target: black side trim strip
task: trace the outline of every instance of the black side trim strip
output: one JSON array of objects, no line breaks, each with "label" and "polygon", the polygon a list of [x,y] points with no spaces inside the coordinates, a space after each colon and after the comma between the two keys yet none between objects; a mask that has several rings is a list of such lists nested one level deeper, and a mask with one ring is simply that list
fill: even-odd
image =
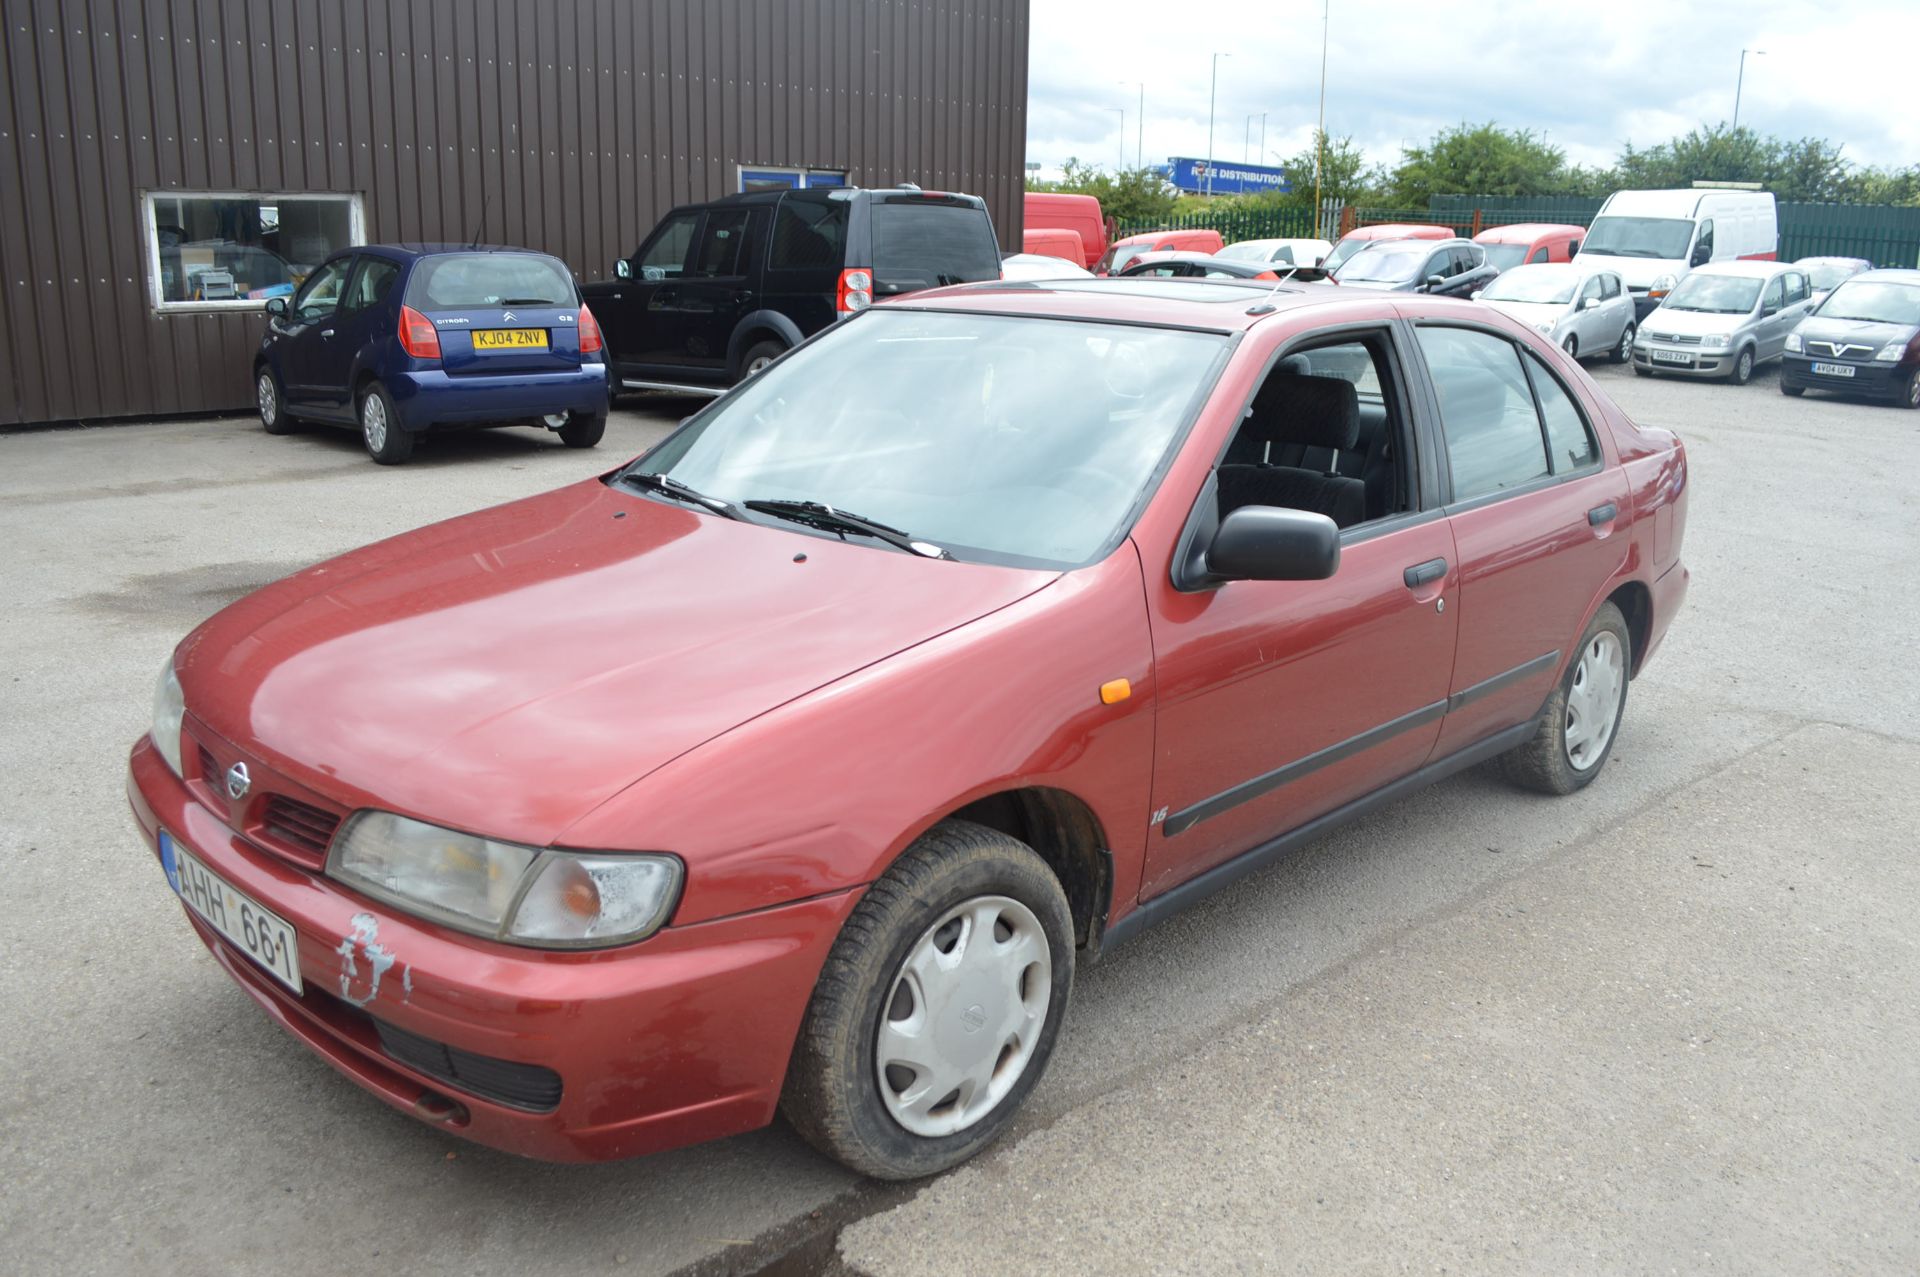
[{"label": "black side trim strip", "polygon": [[1274,838],[1150,900],[1107,928],[1100,944],[1103,952],[1254,872],[1276,862],[1335,829],[1411,793],[1526,742],[1537,728],[1537,716],[1452,754],[1329,813]]},{"label": "black side trim strip", "polygon": [[1549,652],[1454,694],[1448,700],[1448,711],[1451,712],[1486,696],[1555,666],[1559,660],[1559,652]]},{"label": "black side trim strip", "polygon": [[1169,816],[1163,822],[1164,836],[1172,837],[1203,821],[1260,796],[1322,768],[1351,757],[1400,733],[1434,721],[1447,712],[1448,702],[1442,701],[1428,705],[1237,785]]}]

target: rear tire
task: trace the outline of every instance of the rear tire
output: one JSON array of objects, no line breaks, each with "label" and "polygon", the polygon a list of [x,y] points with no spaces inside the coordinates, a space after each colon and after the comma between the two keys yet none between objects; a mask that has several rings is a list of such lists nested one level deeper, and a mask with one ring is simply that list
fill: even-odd
[{"label": "rear tire", "polygon": [[768,340],[755,343],[744,352],[741,359],[741,381],[747,380],[763,370],[765,366],[784,353],[789,347],[778,341]]},{"label": "rear tire", "polygon": [[362,393],[357,407],[363,441],[371,458],[380,465],[399,465],[409,460],[414,452],[415,437],[402,426],[390,396],[378,382],[373,382]]},{"label": "rear tire", "polygon": [[1743,386],[1749,383],[1752,377],[1755,362],[1753,348],[1747,347],[1739,351],[1735,358],[1733,366],[1728,375],[1729,385]]},{"label": "rear tire", "polygon": [[1074,969],[1074,933],[1065,895],[1049,867],[1025,843],[971,822],[950,820],[937,825],[906,850],[855,906],[828,956],[799,1032],[780,1104],[788,1120],[814,1147],[860,1173],[887,1180],[911,1180],[946,1169],[974,1155],[1001,1135],[1046,1068],[1068,1000]]},{"label": "rear tire", "polygon": [[569,414],[568,422],[557,431],[562,443],[569,448],[582,449],[592,448],[602,441],[606,426],[606,416],[577,413]]},{"label": "rear tire", "polygon": [[263,364],[256,372],[256,393],[258,409],[263,428],[270,435],[284,435],[294,433],[298,425],[286,410],[284,392],[278,377],[269,366]]},{"label": "rear tire", "polygon": [[1565,673],[1543,710],[1536,731],[1526,743],[1499,757],[1504,776],[1518,786],[1553,795],[1566,795],[1585,787],[1599,774],[1609,756],[1623,718],[1632,658],[1631,636],[1622,613],[1611,601],[1602,605],[1583,634]]},{"label": "rear tire", "polygon": [[1614,364],[1626,363],[1631,357],[1633,341],[1637,333],[1637,325],[1630,321],[1626,326],[1619,341],[1609,353],[1609,361]]}]

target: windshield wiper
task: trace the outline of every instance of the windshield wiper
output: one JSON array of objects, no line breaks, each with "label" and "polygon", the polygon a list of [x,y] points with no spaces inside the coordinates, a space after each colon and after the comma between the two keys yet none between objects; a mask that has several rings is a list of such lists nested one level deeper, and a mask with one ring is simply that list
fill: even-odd
[{"label": "windshield wiper", "polygon": [[746,521],[740,511],[732,504],[722,499],[702,493],[691,486],[668,475],[644,472],[630,472],[620,476],[620,481],[688,503],[697,505],[710,511],[732,519]]},{"label": "windshield wiper", "polygon": [[917,539],[901,529],[815,501],[767,499],[749,499],[740,503],[747,509],[830,531],[851,531],[868,535],[904,551],[925,557],[951,559],[952,555],[942,547]]}]

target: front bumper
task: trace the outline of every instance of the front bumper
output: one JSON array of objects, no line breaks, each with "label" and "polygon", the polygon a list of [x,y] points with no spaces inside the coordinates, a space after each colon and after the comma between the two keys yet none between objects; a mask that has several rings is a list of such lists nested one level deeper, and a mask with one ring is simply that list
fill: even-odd
[{"label": "front bumper", "polygon": [[[1738,347],[1712,348],[1637,341],[1631,350],[1634,367],[1666,375],[1707,379],[1727,377],[1732,370]],[[1652,356],[1655,350],[1686,356],[1690,362],[1682,363],[1657,360]]]},{"label": "front bumper", "polygon": [[[222,967],[270,1017],[336,1069],[396,1109],[499,1150],[552,1161],[598,1161],[649,1153],[755,1129],[772,1118],[804,1009],[829,949],[860,893],[854,890],[692,926],[668,928],[635,946],[592,952],[546,952],[483,941],[393,911],[257,847],[200,803],[144,737],[131,753],[128,792],[133,814],[155,858],[162,826],[210,868],[294,926],[305,993],[296,996],[187,911],[196,932]],[[382,1023],[409,1035],[493,1060],[553,1070],[562,1084],[557,1105],[542,1113],[491,1101],[396,1059],[382,1046]],[[372,915],[392,966],[370,994],[366,954],[352,971],[356,915]]]},{"label": "front bumper", "polygon": [[384,381],[407,431],[423,431],[439,425],[472,425],[522,421],[560,413],[605,414],[609,403],[606,365],[595,362],[570,371],[453,375],[435,367],[397,373]]},{"label": "front bumper", "polygon": [[[1897,398],[1905,393],[1908,378],[1913,374],[1914,365],[1832,360],[1816,360],[1805,355],[1789,353],[1782,358],[1781,381],[1789,386],[1877,398]],[[1842,364],[1853,369],[1851,377],[1813,372],[1815,362],[1826,364]]]}]

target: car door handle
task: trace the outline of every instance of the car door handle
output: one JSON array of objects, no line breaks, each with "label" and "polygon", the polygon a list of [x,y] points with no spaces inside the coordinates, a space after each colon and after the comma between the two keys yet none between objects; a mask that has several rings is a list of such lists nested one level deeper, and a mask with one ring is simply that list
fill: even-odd
[{"label": "car door handle", "polygon": [[1404,571],[1403,578],[1406,586],[1411,589],[1418,588],[1444,577],[1448,569],[1448,561],[1444,558],[1435,558],[1419,564],[1407,567]]},{"label": "car door handle", "polygon": [[335,335],[335,330],[330,328],[321,331],[319,335],[323,338],[330,338]]},{"label": "car door handle", "polygon": [[1615,503],[1610,502],[1589,510],[1587,515],[1590,526],[1597,526],[1613,520],[1617,517],[1618,511]]}]

